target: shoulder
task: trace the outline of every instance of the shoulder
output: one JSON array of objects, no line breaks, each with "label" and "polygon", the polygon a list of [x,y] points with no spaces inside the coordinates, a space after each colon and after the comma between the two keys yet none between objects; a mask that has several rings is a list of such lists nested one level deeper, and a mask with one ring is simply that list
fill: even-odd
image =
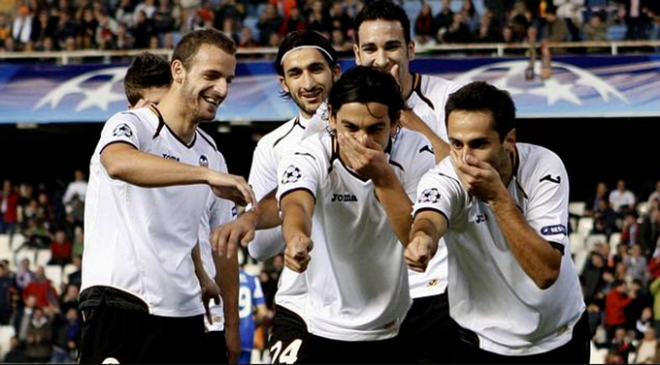
[{"label": "shoulder", "polygon": [[564,170],[564,165],[560,157],[552,151],[544,147],[526,143],[517,143],[516,146],[519,156],[519,172],[523,175],[529,175],[537,173],[541,173],[545,170],[550,170],[559,168]]},{"label": "shoulder", "polygon": [[433,148],[432,150],[431,144],[425,136],[417,132],[403,128],[398,133],[392,145],[392,153],[391,157],[395,159],[403,157],[407,157],[407,159],[412,159],[421,154],[427,154],[435,159]]},{"label": "shoulder", "polygon": [[273,149],[282,144],[282,143],[298,134],[299,133],[295,133],[299,128],[300,132],[304,131],[304,130],[298,121],[298,118],[293,118],[278,127],[274,130],[262,137],[257,144],[257,148],[262,149]]},{"label": "shoulder", "polygon": [[155,128],[158,122],[158,118],[147,108],[142,108],[140,109],[128,110],[116,113],[106,122],[106,126],[111,125],[117,125],[123,123],[127,123],[137,128],[144,127],[150,127]]},{"label": "shoulder", "polygon": [[207,148],[211,148],[213,151],[217,152],[218,150],[217,146],[215,142],[210,135],[209,135],[204,131],[200,128],[197,128],[197,131],[200,137],[201,137],[201,141]]},{"label": "shoulder", "polygon": [[450,80],[445,79],[437,76],[426,75],[422,75],[421,91],[430,97],[434,97],[441,96],[448,97],[452,93],[460,89],[463,85]]}]

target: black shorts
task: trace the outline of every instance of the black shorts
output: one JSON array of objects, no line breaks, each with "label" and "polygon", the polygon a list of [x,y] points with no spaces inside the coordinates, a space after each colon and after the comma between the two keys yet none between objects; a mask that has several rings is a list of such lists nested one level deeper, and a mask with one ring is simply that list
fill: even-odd
[{"label": "black shorts", "polygon": [[544,364],[548,363],[557,364],[588,364],[590,360],[590,342],[591,336],[589,327],[587,310],[586,310],[574,327],[571,340],[566,344],[558,348],[545,353],[533,355],[521,356],[505,356],[482,350],[479,346],[479,339],[475,333],[465,329],[459,328],[460,334],[456,353],[455,362],[460,364],[465,363],[471,364],[476,363],[484,363],[497,364],[501,363],[510,364]]},{"label": "black shorts", "polygon": [[267,345],[271,358],[271,363],[275,364],[288,363],[310,363],[312,358],[309,346],[310,335],[305,322],[302,318],[293,312],[281,306],[276,306],[275,314],[273,320],[273,328]]},{"label": "black shorts", "polygon": [[228,358],[225,335],[225,331],[209,331],[204,334],[203,348],[204,346],[202,362],[208,364],[228,364]]},{"label": "black shorts", "polygon": [[204,331],[203,315],[179,318],[149,315],[147,305],[137,297],[116,289],[98,286],[86,289],[81,295],[80,308],[83,314],[83,327],[79,363],[101,363],[114,360],[119,363],[202,363],[204,359],[200,358]]},{"label": "black shorts", "polygon": [[449,363],[453,362],[456,345],[457,330],[458,326],[449,316],[449,306],[447,293],[415,299],[401,327],[399,334],[402,344],[406,350],[406,362],[423,364],[436,363]]},{"label": "black shorts", "polygon": [[308,362],[316,364],[325,364],[330,363],[339,364],[343,363],[360,364],[397,364],[406,363],[406,357],[400,339],[397,337],[389,339],[376,341],[357,341],[353,342],[333,340],[313,335],[310,335],[310,356]]}]

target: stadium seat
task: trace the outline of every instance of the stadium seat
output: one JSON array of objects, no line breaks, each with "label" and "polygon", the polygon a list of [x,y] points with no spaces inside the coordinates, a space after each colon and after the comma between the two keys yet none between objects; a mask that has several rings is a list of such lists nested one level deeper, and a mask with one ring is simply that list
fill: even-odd
[{"label": "stadium seat", "polygon": [[584,250],[585,249],[584,242],[584,237],[582,234],[578,233],[571,233],[569,236],[571,254],[575,255],[579,252]]},{"label": "stadium seat", "polygon": [[578,274],[582,273],[584,267],[589,257],[589,252],[586,250],[580,250],[574,257],[574,263],[576,271]]},{"label": "stadium seat", "polygon": [[16,233],[13,238],[12,242],[12,246],[11,249],[14,250],[17,248],[24,242],[25,238],[21,233]]},{"label": "stadium seat", "polygon": [[31,268],[34,269],[35,265],[34,264],[37,250],[30,248],[24,248],[19,251],[15,253],[13,263],[14,261],[14,268],[17,268],[20,264],[21,261],[25,258],[29,259],[31,264]]},{"label": "stadium seat", "polygon": [[45,274],[47,278],[47,279],[51,280],[52,284],[53,287],[59,292],[60,285],[62,281],[62,270],[61,266],[45,266]]},{"label": "stadium seat", "polygon": [[578,222],[578,226],[577,233],[579,233],[586,237],[590,234],[593,228],[594,224],[594,218],[590,217],[581,217]]},{"label": "stadium seat", "polygon": [[249,16],[244,19],[243,24],[243,25],[247,27],[252,31],[253,39],[259,39],[260,33],[259,29],[257,25],[259,19],[256,17]]},{"label": "stadium seat", "polygon": [[68,275],[78,270],[78,269],[75,265],[71,264],[69,264],[65,266],[62,273],[62,278],[63,282],[68,283]]},{"label": "stadium seat", "polygon": [[612,254],[616,253],[617,247],[617,246],[621,241],[621,233],[616,232],[618,233],[612,233],[609,240],[610,252]]},{"label": "stadium seat", "polygon": [[596,249],[596,244],[599,243],[604,244],[608,244],[607,236],[603,234],[591,234],[586,237],[585,242],[585,247],[587,251],[591,251]]},{"label": "stadium seat", "polygon": [[647,215],[649,210],[649,206],[648,202],[639,202],[636,209],[639,218],[641,218]]},{"label": "stadium seat", "polygon": [[52,253],[51,253],[50,249],[38,249],[36,253],[36,266],[46,266],[46,265],[51,258]]},{"label": "stadium seat", "polygon": [[15,336],[15,328],[11,325],[4,325],[0,327],[0,359],[4,360],[5,355],[9,350],[11,337]]},{"label": "stadium seat", "polygon": [[586,207],[586,203],[584,202],[570,202],[568,208],[569,214],[575,215],[581,217],[585,214],[584,213]]}]

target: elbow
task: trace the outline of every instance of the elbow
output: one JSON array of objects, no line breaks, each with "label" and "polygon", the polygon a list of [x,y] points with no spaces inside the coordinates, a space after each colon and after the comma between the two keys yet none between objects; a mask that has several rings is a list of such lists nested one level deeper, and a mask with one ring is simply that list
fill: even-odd
[{"label": "elbow", "polygon": [[560,267],[558,266],[556,267],[552,267],[547,269],[545,273],[534,280],[537,287],[542,290],[546,290],[552,287],[557,280],[559,276],[560,272]]},{"label": "elbow", "polygon": [[109,156],[102,155],[101,160],[102,164],[106,171],[109,177],[113,179],[121,179],[124,174],[124,168],[121,163],[120,159],[108,157]]}]

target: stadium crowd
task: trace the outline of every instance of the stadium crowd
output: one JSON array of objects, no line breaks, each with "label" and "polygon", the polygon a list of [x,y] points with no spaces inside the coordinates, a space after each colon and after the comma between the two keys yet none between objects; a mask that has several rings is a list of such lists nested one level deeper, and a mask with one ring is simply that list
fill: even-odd
[{"label": "stadium crowd", "polygon": [[[328,37],[338,51],[349,51],[354,32],[353,19],[364,4],[358,0],[68,0],[7,0],[0,7],[0,51],[13,52],[27,51],[78,50],[171,49],[181,36],[194,29],[212,26],[231,36],[240,48],[277,47],[285,35],[294,30],[311,29],[319,31]],[[457,43],[492,42],[519,43],[528,41],[532,36],[538,41],[587,41],[660,39],[660,6],[657,1],[595,0],[520,0],[512,1],[490,0],[433,0],[429,2],[418,0],[400,0],[411,20],[416,42],[422,46]]]},{"label": "stadium crowd", "polygon": [[[83,238],[82,225],[86,184],[83,172],[78,170],[73,181],[68,184],[17,184],[5,179],[0,200],[0,234],[8,238],[14,255],[0,261],[0,326],[14,326],[15,336],[0,345],[7,352],[3,362],[75,362],[80,339],[81,317],[77,311]],[[571,246],[584,247],[588,255],[575,254],[578,250],[572,249],[577,268],[582,268],[580,277],[588,310],[594,345],[599,349],[607,349],[606,363],[658,363],[660,359],[659,341],[660,333],[660,180],[651,194],[633,193],[621,179],[611,191],[605,182],[599,182],[594,196],[581,203],[585,208],[572,225]],[[275,291],[284,262],[281,254],[261,264],[243,254],[242,265],[256,265],[269,313],[266,318],[272,318]],[[50,249],[50,258],[46,266],[68,266],[61,280],[47,277],[43,266],[34,267],[34,260],[17,254],[27,248]],[[264,345],[271,323],[267,320],[256,331],[255,347],[264,355]],[[582,230],[586,221],[588,229],[579,239],[574,235]]]}]

